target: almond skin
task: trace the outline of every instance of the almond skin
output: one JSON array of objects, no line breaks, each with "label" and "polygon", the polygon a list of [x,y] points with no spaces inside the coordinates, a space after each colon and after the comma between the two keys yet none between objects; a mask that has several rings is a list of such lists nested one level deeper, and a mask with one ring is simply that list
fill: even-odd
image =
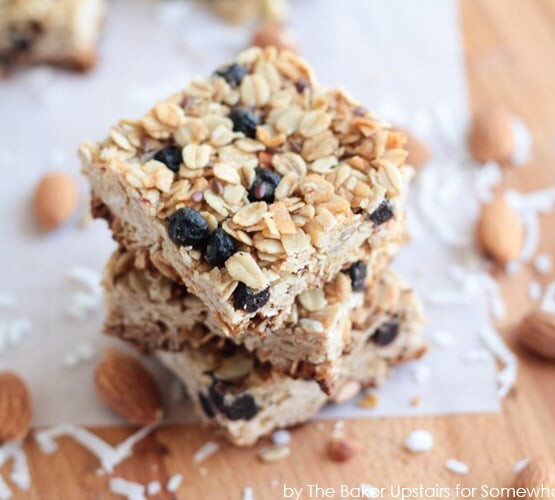
[{"label": "almond skin", "polygon": [[523,319],[518,330],[518,338],[523,345],[533,353],[546,359],[555,360],[555,314],[552,314],[537,310],[531,312],[526,316]]},{"label": "almond skin", "polygon": [[79,191],[76,181],[71,177],[62,173],[52,173],[42,178],[37,187],[34,197],[34,209],[37,221],[42,230],[48,231],[52,230],[60,226],[70,219],[75,212],[78,204],[79,196]]},{"label": "almond skin", "polygon": [[12,372],[8,371],[0,372],[0,443],[23,440],[27,435],[30,428],[32,413],[32,407],[30,395],[27,387],[25,383],[19,376]]},{"label": "almond skin", "polygon": [[502,264],[515,260],[519,255],[523,244],[524,234],[523,227],[517,215],[514,211],[507,203],[502,196],[498,196],[489,204],[484,206],[477,225],[477,239],[480,246],[484,252],[498,262]]},{"label": "almond skin", "polygon": [[163,415],[163,408],[161,398],[155,382],[150,373],[134,358],[126,354],[112,350],[107,352],[95,370],[95,386],[102,400],[115,412],[132,424],[141,426],[153,424],[159,422]]},{"label": "almond skin", "polygon": [[470,149],[475,159],[481,162],[494,161],[501,163],[507,163],[510,159],[514,151],[515,146],[510,114],[502,108],[495,106],[488,106],[483,109],[474,115],[468,139]]},{"label": "almond skin", "polygon": [[359,453],[361,449],[358,443],[345,437],[338,437],[336,438],[332,438],[328,444],[327,452],[328,456],[332,461],[339,462],[345,462],[349,460]]},{"label": "almond skin", "polygon": [[297,49],[293,40],[290,35],[286,32],[281,24],[273,22],[269,22],[260,26],[253,35],[251,42],[252,45],[262,48],[273,46],[280,50],[288,50],[293,52],[297,52]]},{"label": "almond skin", "polygon": [[417,169],[424,167],[430,161],[430,151],[427,145],[407,130],[403,130],[406,140],[404,147],[408,153],[407,163]]},{"label": "almond skin", "polygon": [[518,474],[515,480],[514,488],[521,488],[527,491],[528,495],[522,498],[530,500],[538,498],[543,498],[549,500],[553,500],[553,497],[549,496],[535,496],[531,494],[534,488],[538,489],[543,486],[548,489],[555,490],[555,462],[546,458],[536,458],[538,459],[531,460],[527,466]]}]

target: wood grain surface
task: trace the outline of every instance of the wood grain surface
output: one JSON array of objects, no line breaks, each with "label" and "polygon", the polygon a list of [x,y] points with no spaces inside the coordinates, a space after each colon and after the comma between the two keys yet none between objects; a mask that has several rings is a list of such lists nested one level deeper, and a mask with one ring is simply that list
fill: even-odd
[{"label": "wood grain surface", "polygon": [[[498,275],[508,302],[509,316],[501,328],[510,345],[519,354],[520,368],[517,386],[505,401],[501,414],[438,417],[359,420],[346,422],[348,434],[363,444],[363,451],[356,459],[344,464],[331,463],[325,456],[325,443],[333,423],[312,423],[293,430],[292,453],[288,459],[272,464],[262,464],[257,460],[255,451],[236,449],[222,442],[222,451],[199,466],[192,462],[192,454],[208,440],[214,439],[213,434],[196,426],[171,426],[159,430],[136,446],[134,455],[117,467],[114,475],[145,484],[153,479],[165,483],[176,471],[184,474],[184,480],[175,497],[181,499],[241,499],[246,486],[253,487],[256,500],[283,498],[283,484],[304,488],[302,498],[322,498],[316,495],[309,496],[308,484],[337,488],[342,484],[357,486],[363,483],[386,487],[391,484],[439,486],[495,487],[510,486],[514,480],[513,466],[520,458],[555,454],[555,365],[537,359],[522,351],[514,341],[515,326],[523,314],[532,307],[526,286],[533,278],[545,284],[555,277],[538,275],[530,266],[516,276]],[[526,191],[555,184],[555,4],[552,0],[460,0],[469,89],[474,109],[495,100],[523,118],[532,130],[535,140],[533,161],[526,168],[506,170],[504,185]],[[60,450],[52,455],[43,455],[31,438],[25,444],[32,475],[32,489],[22,496],[14,486],[15,498],[44,499],[116,499],[107,492],[107,477],[97,476],[98,461],[71,439],[60,439]],[[436,441],[433,452],[413,456],[402,449],[402,443],[407,434],[418,427],[432,430]],[[542,218],[541,251],[555,256],[555,213]],[[443,463],[449,458],[458,458],[471,466],[471,474],[458,476],[445,470]],[[99,436],[114,444],[131,434],[132,429],[96,429]],[[151,498],[173,498],[167,492]],[[9,475],[9,467],[0,469],[6,479]]]}]

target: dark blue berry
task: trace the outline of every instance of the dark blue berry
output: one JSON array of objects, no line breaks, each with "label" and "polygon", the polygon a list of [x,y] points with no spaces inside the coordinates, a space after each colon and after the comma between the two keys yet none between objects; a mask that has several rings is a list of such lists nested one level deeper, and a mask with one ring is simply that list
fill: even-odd
[{"label": "dark blue berry", "polygon": [[218,267],[222,267],[228,258],[232,256],[237,250],[237,241],[222,229],[218,227],[210,236],[205,252],[205,259],[211,264]]},{"label": "dark blue berry", "polygon": [[186,246],[191,246],[194,248],[202,248],[204,245],[208,236],[208,226],[203,216],[197,211],[187,207],[183,207],[174,212],[169,218],[169,234],[172,241],[179,245]]},{"label": "dark blue berry", "polygon": [[245,68],[237,63],[234,63],[227,66],[221,68],[216,71],[215,74],[225,79],[228,84],[232,87],[237,87],[241,83],[247,72]]},{"label": "dark blue berry", "polygon": [[256,128],[260,123],[260,118],[251,108],[243,107],[239,107],[231,110],[229,117],[233,123],[233,130],[236,132],[241,132],[250,138],[255,138],[256,134]]},{"label": "dark blue berry", "polygon": [[249,201],[253,202],[260,201],[264,201],[271,204],[274,200],[274,192],[282,177],[277,172],[264,168],[257,167],[256,170],[256,174],[253,183],[249,189],[248,196]]},{"label": "dark blue berry", "polygon": [[256,292],[240,281],[233,294],[235,308],[241,310],[251,313],[255,312],[266,304],[270,297],[270,288],[268,287],[260,292]]},{"label": "dark blue berry", "polygon": [[173,146],[169,146],[160,150],[154,155],[154,159],[160,162],[165,164],[170,170],[174,172],[178,172],[182,161],[182,151],[180,148]]},{"label": "dark blue berry", "polygon": [[234,394],[235,390],[229,382],[214,380],[209,389],[209,394],[210,400],[215,408],[230,420],[250,420],[258,413],[259,409],[252,395],[244,393],[238,395]]},{"label": "dark blue berry", "polygon": [[380,225],[386,222],[391,219],[394,215],[393,209],[391,205],[387,199],[384,199],[376,209],[369,215],[369,219],[376,224]]},{"label": "dark blue berry", "polygon": [[198,395],[199,401],[202,408],[206,416],[212,419],[215,415],[214,409],[213,409],[209,399],[203,393],[199,392]]},{"label": "dark blue berry", "polygon": [[259,409],[252,395],[247,393],[239,395],[231,404],[224,405],[221,412],[230,420],[250,420],[257,414]]},{"label": "dark blue berry", "polygon": [[388,345],[394,341],[397,336],[399,332],[399,323],[396,321],[388,321],[381,325],[375,332],[371,338],[374,344],[380,346],[384,346]]},{"label": "dark blue berry", "polygon": [[356,292],[360,292],[364,291],[366,282],[367,272],[367,265],[359,261],[355,263],[346,271],[349,275],[351,280],[352,286],[352,290]]}]

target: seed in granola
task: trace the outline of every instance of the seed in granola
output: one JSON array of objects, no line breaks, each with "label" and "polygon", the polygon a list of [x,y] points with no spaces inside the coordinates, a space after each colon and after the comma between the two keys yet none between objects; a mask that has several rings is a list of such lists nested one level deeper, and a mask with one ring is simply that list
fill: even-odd
[{"label": "seed in granola", "polygon": [[231,87],[235,87],[239,86],[244,77],[247,73],[246,69],[242,66],[236,63],[234,63],[227,66],[221,68],[216,71],[215,74],[223,78]]},{"label": "seed in granola", "polygon": [[186,246],[191,246],[194,248],[199,248],[203,247],[208,236],[209,227],[206,221],[202,215],[197,211],[188,207],[183,207],[174,212],[169,218],[169,234],[171,239],[179,245]]},{"label": "seed in granola", "polygon": [[391,205],[387,199],[384,199],[376,209],[369,215],[369,219],[376,224],[380,225],[386,222],[391,219],[394,215],[393,209]]},{"label": "seed in granola", "polygon": [[222,267],[227,259],[233,255],[237,250],[237,244],[234,238],[233,238],[221,228],[217,228],[210,236],[205,251],[205,259],[211,264],[218,267]]},{"label": "seed in granola", "polygon": [[199,202],[203,200],[203,192],[201,191],[197,191],[191,194],[191,200],[195,202]]},{"label": "seed in granola", "polygon": [[238,107],[231,110],[229,117],[233,124],[233,130],[236,132],[241,132],[250,138],[255,138],[256,134],[256,129],[260,122],[260,118],[251,108],[245,107]]},{"label": "seed in granola", "polygon": [[177,173],[183,160],[182,155],[182,150],[175,146],[168,146],[158,151],[154,156],[154,159],[166,165],[170,170]]},{"label": "seed in granola", "polygon": [[356,262],[346,271],[350,278],[352,286],[352,290],[356,292],[360,292],[364,291],[366,282],[367,272],[367,265],[360,261]]},{"label": "seed in granola", "polygon": [[375,332],[371,338],[374,344],[381,346],[385,346],[390,344],[394,341],[397,336],[399,332],[399,323],[396,321],[387,321],[378,328]]},{"label": "seed in granola", "polygon": [[214,409],[213,409],[211,404],[210,401],[207,396],[200,392],[198,394],[199,401],[202,409],[205,414],[208,418],[213,418],[215,415]]},{"label": "seed in granola", "polygon": [[274,192],[282,177],[277,172],[264,168],[260,168],[256,168],[256,172],[254,180],[248,192],[248,198],[251,202],[264,201],[271,204],[274,200]]},{"label": "seed in granola", "polygon": [[234,303],[234,307],[237,309],[243,310],[249,313],[255,312],[266,304],[270,297],[270,286],[260,292],[256,292],[240,281],[233,293]]}]

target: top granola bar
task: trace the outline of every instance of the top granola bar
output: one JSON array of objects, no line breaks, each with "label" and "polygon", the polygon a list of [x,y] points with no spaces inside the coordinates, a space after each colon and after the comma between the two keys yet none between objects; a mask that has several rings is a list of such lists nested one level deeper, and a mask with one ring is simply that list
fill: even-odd
[{"label": "top granola bar", "polygon": [[[376,118],[342,90],[331,90],[317,84],[308,65],[290,51],[250,48],[208,78],[193,81],[186,89],[157,104],[141,120],[123,120],[111,129],[109,137],[102,143],[85,143],[80,149],[84,172],[89,178],[95,195],[126,228],[125,246],[158,248],[166,264],[175,270],[190,290],[218,314],[226,333],[237,334],[259,317],[275,317],[278,326],[297,295],[307,288],[319,287],[342,269],[359,260],[368,260],[375,251],[393,257],[404,232],[404,217],[400,207],[411,168],[405,167],[404,136]],[[368,269],[375,274],[382,269]]]}]

